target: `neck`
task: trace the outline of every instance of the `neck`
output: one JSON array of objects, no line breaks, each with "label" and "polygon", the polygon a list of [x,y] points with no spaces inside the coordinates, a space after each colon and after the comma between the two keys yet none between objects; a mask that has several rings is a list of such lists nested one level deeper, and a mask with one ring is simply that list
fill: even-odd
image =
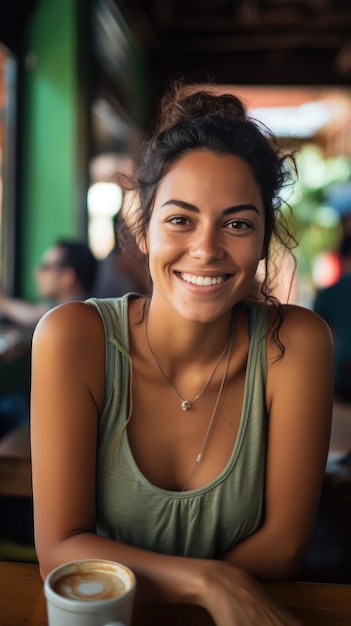
[{"label": "neck", "polygon": [[145,313],[145,320],[147,324],[148,336],[152,347],[163,363],[182,361],[191,362],[200,362],[202,365],[218,357],[219,353],[226,343],[232,328],[232,315],[231,311],[221,318],[208,323],[189,321],[173,313],[159,312],[150,304]]},{"label": "neck", "polygon": [[[209,387],[220,365],[225,353],[227,353],[227,363],[216,405],[210,423],[211,426],[214,418],[224,383],[227,373],[230,359],[233,335],[231,326],[224,346],[221,350],[219,356],[217,355],[214,367],[210,372],[204,383],[199,388],[196,394],[188,397],[187,395],[183,396],[177,389],[169,376],[169,373],[164,368],[159,357],[155,352],[150,342],[148,327],[148,316],[145,317],[145,337],[148,348],[153,361],[157,367],[160,374],[168,386],[177,397],[180,402],[183,411],[191,410],[195,402],[200,399]],[[202,374],[207,367],[203,357],[200,368],[195,368]],[[181,369],[181,374],[184,375],[184,367],[189,367],[189,362],[185,361],[183,353],[183,365]],[[189,376],[186,374],[187,384],[189,383]],[[192,375],[190,380],[194,381],[194,375]],[[167,348],[169,354],[169,346]],[[207,442],[207,434],[205,440]],[[175,369],[179,368],[179,365]]]}]

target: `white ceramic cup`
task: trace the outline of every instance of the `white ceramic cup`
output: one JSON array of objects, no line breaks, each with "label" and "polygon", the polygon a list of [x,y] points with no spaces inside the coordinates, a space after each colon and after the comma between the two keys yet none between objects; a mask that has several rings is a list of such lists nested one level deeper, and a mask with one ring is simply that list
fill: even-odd
[{"label": "white ceramic cup", "polygon": [[44,589],[46,600],[49,626],[131,626],[133,603],[136,587],[136,580],[133,572],[123,565],[112,561],[97,559],[84,559],[70,562],[62,565],[51,571],[45,580]]}]

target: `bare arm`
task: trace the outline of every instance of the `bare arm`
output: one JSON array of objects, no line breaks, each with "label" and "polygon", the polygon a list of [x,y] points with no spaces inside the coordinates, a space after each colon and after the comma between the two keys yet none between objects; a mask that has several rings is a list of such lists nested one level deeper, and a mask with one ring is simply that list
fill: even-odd
[{"label": "bare arm", "polygon": [[40,322],[34,334],[32,372],[32,405],[31,428],[35,533],[36,548],[43,576],[60,563],[74,559],[92,557],[106,558],[122,562],[134,569],[138,582],[138,597],[158,602],[195,603],[207,609],[213,617],[217,626],[253,626],[259,623],[263,626],[296,626],[296,621],[274,605],[259,586],[240,568],[225,562],[171,556],[153,553],[98,536],[96,532],[95,505],[95,470],[97,418],[103,402],[104,388],[104,342],[102,325],[95,310],[83,303],[74,302],[64,305],[47,314]]},{"label": "bare arm", "polygon": [[[268,434],[268,451],[266,475],[266,510],[264,523],[259,531],[230,550],[222,559],[241,567],[259,579],[285,579],[297,574],[307,547],[315,517],[323,479],[329,443],[333,396],[333,370],[331,333],[324,321],[312,312],[298,307],[289,307],[280,337],[286,348],[285,357],[276,364],[269,363],[267,387],[267,402],[269,415]],[[273,357],[271,348],[268,357]]]}]

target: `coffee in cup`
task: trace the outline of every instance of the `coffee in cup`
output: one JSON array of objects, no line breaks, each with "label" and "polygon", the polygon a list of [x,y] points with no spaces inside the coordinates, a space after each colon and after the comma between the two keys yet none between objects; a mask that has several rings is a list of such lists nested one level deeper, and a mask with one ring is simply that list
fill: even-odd
[{"label": "coffee in cup", "polygon": [[88,559],[69,562],[60,566],[52,571],[45,580],[44,589],[47,602],[48,620],[49,626],[130,626],[136,583],[134,574],[124,565],[112,561],[97,559]]}]

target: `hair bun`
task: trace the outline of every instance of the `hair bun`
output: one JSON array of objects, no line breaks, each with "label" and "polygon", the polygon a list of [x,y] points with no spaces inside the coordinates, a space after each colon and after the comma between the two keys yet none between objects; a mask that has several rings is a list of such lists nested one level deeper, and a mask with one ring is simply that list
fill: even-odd
[{"label": "hair bun", "polygon": [[247,112],[245,107],[239,98],[232,94],[228,93],[223,93],[223,87],[206,86],[206,84],[196,85],[187,85],[175,83],[168,93],[166,93],[161,102],[161,107],[157,129],[160,132],[176,124],[189,122],[195,119],[199,119],[214,115],[235,121],[247,121]]}]

